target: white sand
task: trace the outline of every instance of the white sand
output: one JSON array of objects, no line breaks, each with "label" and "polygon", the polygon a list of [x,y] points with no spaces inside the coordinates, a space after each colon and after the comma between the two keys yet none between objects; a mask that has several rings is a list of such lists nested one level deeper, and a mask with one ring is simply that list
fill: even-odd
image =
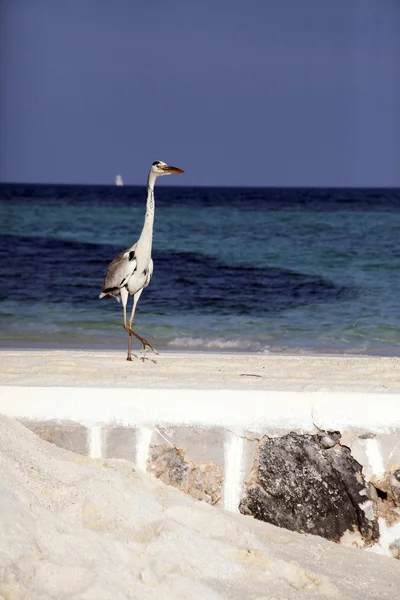
[{"label": "white sand", "polygon": [[125,361],[125,352],[57,351],[44,351],[0,350],[0,385],[40,386],[119,387],[186,388],[225,388],[307,391],[331,391],[400,392],[400,358],[356,357],[301,357],[287,356],[196,353],[163,353],[158,356],[148,353],[149,360],[144,363],[138,359],[131,362]]},{"label": "white sand", "polygon": [[395,599],[400,589],[400,562],[355,549],[347,549],[313,536],[303,536],[256,521],[250,517],[230,514],[198,502],[146,474],[136,472],[131,463],[119,460],[95,460],[72,454],[40,439],[14,420],[0,416],[0,598],[10,600],[124,600],[132,598],[166,600],[230,599],[245,600],[334,598],[347,599]]}]

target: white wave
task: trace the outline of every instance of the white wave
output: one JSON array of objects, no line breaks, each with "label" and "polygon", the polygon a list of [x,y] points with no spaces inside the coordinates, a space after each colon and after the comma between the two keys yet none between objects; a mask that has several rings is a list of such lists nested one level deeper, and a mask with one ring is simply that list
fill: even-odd
[{"label": "white wave", "polygon": [[264,351],[268,350],[258,342],[239,338],[233,339],[212,338],[208,339],[189,337],[178,337],[168,343],[169,346],[184,348],[203,349],[217,349],[224,350],[229,349],[243,351]]}]

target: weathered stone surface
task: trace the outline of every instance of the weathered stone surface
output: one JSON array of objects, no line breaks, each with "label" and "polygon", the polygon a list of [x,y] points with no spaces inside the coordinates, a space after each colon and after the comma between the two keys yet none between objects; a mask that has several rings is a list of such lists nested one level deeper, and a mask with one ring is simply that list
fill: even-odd
[{"label": "weathered stone surface", "polygon": [[20,419],[21,423],[40,437],[45,440],[58,446],[71,451],[85,455],[88,453],[87,440],[87,428],[73,421],[65,421],[61,422],[53,420],[45,421],[33,421]]},{"label": "weathered stone surface", "polygon": [[136,462],[137,429],[130,427],[115,426],[106,428],[104,438],[104,456],[107,458],[120,458]]},{"label": "weathered stone surface", "polygon": [[393,557],[394,558],[400,560],[400,538],[399,538],[395,540],[390,544],[389,549]]},{"label": "weathered stone surface", "polygon": [[[400,523],[400,469],[396,468],[386,472],[382,478],[371,477],[371,484],[375,490],[376,498],[376,515],[384,519],[386,526],[390,527],[399,523]],[[400,548],[400,540],[398,540],[398,548]]]},{"label": "weathered stone surface", "polygon": [[148,461],[148,470],[165,483],[181,490],[197,499],[206,501],[211,504],[216,504],[222,495],[223,477],[221,470],[215,463],[211,462],[196,463],[185,459],[184,450],[174,447],[158,445],[156,446],[151,446]]},{"label": "weathered stone surface", "polygon": [[320,432],[316,435],[302,435],[294,433],[278,438],[265,437],[261,440],[254,467],[246,481],[245,494],[240,504],[240,511],[278,526],[299,532],[315,534],[337,542],[348,531],[359,532],[367,545],[377,540],[379,536],[378,523],[374,515],[373,504],[369,490],[363,479],[361,465],[352,457],[349,449],[337,443],[340,439],[338,432]]},{"label": "weathered stone surface", "polygon": [[389,471],[387,474],[388,487],[392,501],[395,506],[400,509],[400,468],[393,471]]},{"label": "weathered stone surface", "polygon": [[363,466],[363,475],[368,480],[376,478],[378,474],[373,470],[377,467],[373,459],[371,463],[371,457],[380,455],[380,462],[387,471],[394,471],[400,467],[400,428],[393,428],[390,433],[375,433],[368,431],[353,430],[353,429],[343,432],[341,439],[341,444],[350,448],[352,456]]},{"label": "weathered stone surface", "polygon": [[166,437],[175,447],[183,449],[188,460],[198,463],[211,461],[216,464],[223,470],[224,466],[224,447],[223,442],[225,434],[224,430],[219,427],[208,427],[204,428],[196,426],[172,426],[158,425],[155,429],[154,442],[160,444],[164,444],[162,435]]}]

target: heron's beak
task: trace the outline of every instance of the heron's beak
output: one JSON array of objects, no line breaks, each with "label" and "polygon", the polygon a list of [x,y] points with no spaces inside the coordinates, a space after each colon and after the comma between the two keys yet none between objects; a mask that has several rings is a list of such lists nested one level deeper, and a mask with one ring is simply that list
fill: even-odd
[{"label": "heron's beak", "polygon": [[164,170],[167,174],[181,174],[185,172],[181,169],[171,166],[166,166],[165,165]]}]

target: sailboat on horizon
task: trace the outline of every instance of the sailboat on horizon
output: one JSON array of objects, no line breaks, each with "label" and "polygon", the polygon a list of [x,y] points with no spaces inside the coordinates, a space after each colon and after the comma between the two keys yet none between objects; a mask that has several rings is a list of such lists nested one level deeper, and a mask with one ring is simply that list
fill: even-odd
[{"label": "sailboat on horizon", "polygon": [[122,186],[124,185],[123,180],[121,175],[116,175],[115,180],[115,185],[118,186]]}]

